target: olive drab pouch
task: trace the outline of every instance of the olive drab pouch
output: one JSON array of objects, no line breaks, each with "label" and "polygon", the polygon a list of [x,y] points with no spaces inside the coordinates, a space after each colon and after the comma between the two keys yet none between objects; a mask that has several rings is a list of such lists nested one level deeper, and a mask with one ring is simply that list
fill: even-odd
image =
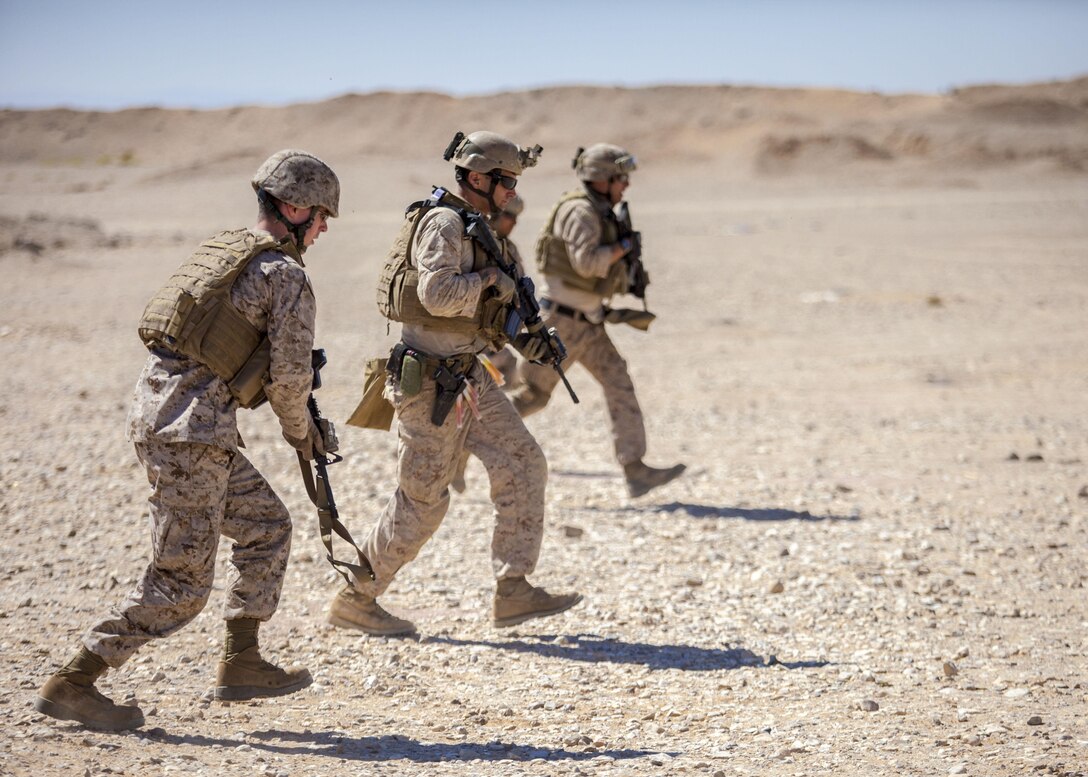
[{"label": "olive drab pouch", "polygon": [[351,426],[376,429],[387,431],[391,428],[394,411],[393,406],[384,395],[387,373],[388,358],[369,358],[365,367],[363,397],[347,422]]},{"label": "olive drab pouch", "polygon": [[399,370],[399,387],[402,394],[407,397],[415,396],[422,390],[422,362],[416,355],[407,351],[402,358]]}]

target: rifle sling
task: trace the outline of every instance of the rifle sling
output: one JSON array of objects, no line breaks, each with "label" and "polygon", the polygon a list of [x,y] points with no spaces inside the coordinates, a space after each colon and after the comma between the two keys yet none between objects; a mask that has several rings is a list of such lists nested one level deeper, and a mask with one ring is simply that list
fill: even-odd
[{"label": "rifle sling", "polygon": [[[323,465],[318,465],[316,480],[312,467],[300,451],[297,451],[302,477],[310,500],[318,510],[320,538],[327,552],[326,558],[329,562],[345,580],[348,585],[352,585],[351,577],[374,580],[375,576],[371,565],[353,539],[348,529],[339,519],[337,510]],[[333,531],[356,550],[359,564],[334,559],[332,537]]]}]

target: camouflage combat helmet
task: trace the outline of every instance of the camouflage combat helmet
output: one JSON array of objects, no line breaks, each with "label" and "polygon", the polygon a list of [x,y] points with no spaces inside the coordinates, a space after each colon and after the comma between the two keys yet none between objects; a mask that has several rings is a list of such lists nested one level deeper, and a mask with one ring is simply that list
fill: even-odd
[{"label": "camouflage combat helmet", "polygon": [[318,207],[327,212],[330,217],[337,217],[340,192],[339,180],[330,167],[317,157],[302,150],[286,149],[273,154],[261,165],[251,181],[254,190],[259,193],[263,190],[282,201],[301,208]]},{"label": "camouflage combat helmet", "polygon": [[536,165],[542,149],[539,145],[530,148],[520,148],[512,141],[496,133],[485,131],[478,131],[466,136],[461,131],[456,134],[444,153],[444,158],[461,168],[487,174],[494,170],[505,170],[519,175],[527,168]]},{"label": "camouflage combat helmet", "polygon": [[605,182],[618,175],[631,173],[638,168],[635,156],[618,146],[605,143],[599,143],[586,148],[579,148],[571,164],[579,179],[585,182]]},{"label": "camouflage combat helmet", "polygon": [[[307,232],[313,224],[320,209],[332,217],[337,217],[340,191],[339,180],[330,167],[317,157],[304,151],[292,149],[286,149],[273,154],[258,169],[251,182],[263,209],[287,228],[300,254],[306,251],[304,239]],[[292,224],[270,198],[301,208],[313,208],[309,219],[301,224]]]},{"label": "camouflage combat helmet", "polygon": [[[529,167],[535,166],[543,149],[538,145],[531,148],[522,148],[505,137],[489,131],[478,131],[465,136],[463,132],[458,131],[445,150],[443,157],[446,161],[453,161],[457,171],[456,179],[463,186],[486,200],[492,214],[501,210],[493,197],[501,179],[497,172],[506,171],[516,176]],[[473,171],[489,176],[490,184],[486,191],[469,184],[468,171]],[[514,185],[512,181],[505,187],[512,191]]]}]

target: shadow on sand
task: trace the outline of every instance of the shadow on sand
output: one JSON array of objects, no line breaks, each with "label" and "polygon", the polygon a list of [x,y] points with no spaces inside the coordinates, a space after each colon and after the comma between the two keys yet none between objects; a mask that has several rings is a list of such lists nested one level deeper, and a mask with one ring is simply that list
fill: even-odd
[{"label": "shadow on sand", "polygon": [[776,659],[767,660],[745,648],[710,648],[682,645],[659,645],[626,641],[594,635],[583,634],[572,636],[545,636],[504,641],[470,640],[451,637],[431,637],[426,641],[454,646],[480,646],[567,660],[595,663],[638,664],[653,670],[711,671],[743,667],[777,665],[788,669],[801,668],[816,668],[828,665],[826,661],[780,662]]},{"label": "shadow on sand", "polygon": [[807,511],[796,511],[784,508],[745,508],[726,506],[696,504],[681,502],[671,502],[658,505],[637,506],[629,505],[612,509],[589,507],[581,508],[587,512],[623,513],[628,512],[646,513],[646,512],[671,514],[682,513],[697,519],[731,519],[736,518],[752,521],[764,521],[851,522],[860,520],[860,516],[824,515],[814,515]]},{"label": "shadow on sand", "polygon": [[432,763],[452,761],[528,761],[536,759],[551,761],[587,761],[605,756],[619,761],[657,755],[660,751],[628,749],[588,750],[582,752],[560,748],[530,746],[497,740],[486,742],[440,742],[424,743],[402,735],[352,737],[343,731],[289,731],[274,729],[250,732],[244,741],[209,737],[201,735],[178,735],[157,728],[133,733],[163,744],[231,748],[246,744],[254,749],[281,755],[320,756],[352,761],[390,761],[405,760],[417,763]]}]

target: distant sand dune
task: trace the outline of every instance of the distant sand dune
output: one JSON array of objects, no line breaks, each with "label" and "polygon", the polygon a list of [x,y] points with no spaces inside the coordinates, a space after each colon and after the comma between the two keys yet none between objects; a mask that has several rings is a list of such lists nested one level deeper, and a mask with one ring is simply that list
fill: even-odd
[{"label": "distant sand dune", "polygon": [[985,85],[958,89],[946,95],[890,95],[832,90],[775,89],[732,86],[665,86],[645,88],[562,87],[461,98],[432,93],[394,93],[350,94],[317,103],[276,107],[247,106],[209,111],[144,108],[112,112],[57,110],[0,112],[0,162],[62,165],[129,164],[153,168],[156,181],[231,162],[248,169],[254,158],[285,145],[303,146],[341,157],[427,158],[446,144],[453,130],[487,127],[567,154],[576,147],[605,139],[632,146],[644,160],[665,163],[717,163],[739,175],[839,172],[845,174],[859,167],[931,164],[939,171],[955,165],[1000,169],[1042,160],[1052,172],[1082,172],[1088,168],[1088,77],[1069,81],[1019,86]]}]

